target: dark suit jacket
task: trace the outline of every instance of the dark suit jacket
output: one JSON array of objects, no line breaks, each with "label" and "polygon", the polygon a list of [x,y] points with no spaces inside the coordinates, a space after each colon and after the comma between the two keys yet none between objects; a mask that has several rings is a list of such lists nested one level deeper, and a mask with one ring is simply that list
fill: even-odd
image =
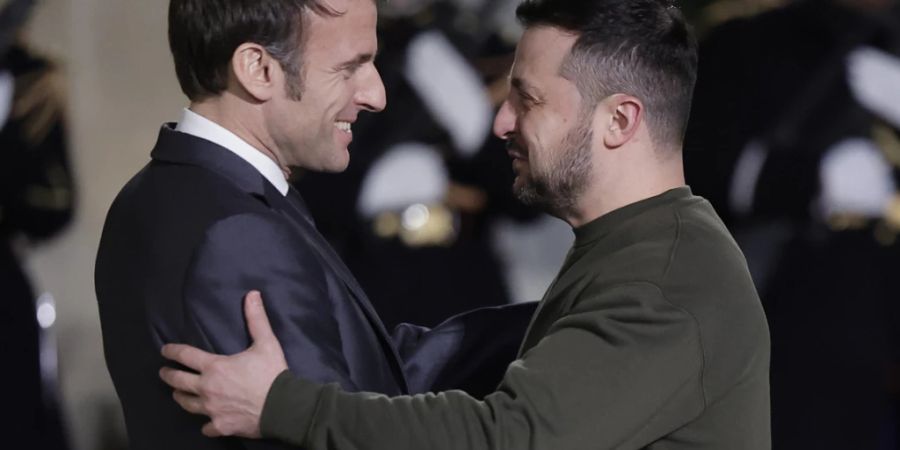
[{"label": "dark suit jacket", "polygon": [[[356,281],[316,229],[297,192],[284,196],[247,162],[214,143],[175,131],[168,125],[162,128],[151,162],[124,187],[109,211],[100,245],[95,277],[107,364],[123,407],[132,448],[211,449],[269,446],[273,443],[204,438],[198,430],[206,419],[185,413],[172,401],[171,392],[156,376],[163,363],[158,351],[165,342],[184,342],[216,353],[233,354],[246,348],[250,342],[243,316],[243,295],[252,288],[261,290],[273,328],[283,346],[290,369],[304,377],[323,382],[337,382],[346,390],[379,392],[391,395],[419,392],[451,383],[466,387],[459,374],[500,381],[500,369],[488,376],[471,368],[481,360],[511,362],[532,308],[530,304],[504,312],[490,310],[468,315],[431,331],[409,326],[398,328],[395,339],[385,330]],[[510,332],[486,346],[477,345],[481,330],[494,332],[498,313],[511,320]],[[478,352],[459,357],[475,348]],[[397,349],[407,356],[405,363]]]}]

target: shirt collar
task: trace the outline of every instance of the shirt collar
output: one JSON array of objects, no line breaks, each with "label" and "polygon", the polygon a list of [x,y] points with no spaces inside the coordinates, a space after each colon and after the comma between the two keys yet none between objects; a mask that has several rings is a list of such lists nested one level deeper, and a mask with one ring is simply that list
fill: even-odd
[{"label": "shirt collar", "polygon": [[610,212],[586,224],[574,229],[575,239],[574,247],[579,247],[593,242],[608,235],[615,230],[641,215],[645,225],[649,219],[644,215],[648,212],[667,207],[671,208],[672,204],[693,198],[692,190],[686,185],[681,187],[674,188],[658,195],[635,202]]},{"label": "shirt collar", "polygon": [[268,180],[283,195],[288,195],[289,185],[281,169],[276,162],[227,129],[212,121],[186,108],[175,129],[176,131],[192,135],[212,142],[232,152],[250,164]]}]

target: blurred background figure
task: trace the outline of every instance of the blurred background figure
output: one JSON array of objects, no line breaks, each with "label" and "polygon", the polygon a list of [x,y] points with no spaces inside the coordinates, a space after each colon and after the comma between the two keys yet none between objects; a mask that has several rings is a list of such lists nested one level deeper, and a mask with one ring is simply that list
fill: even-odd
[{"label": "blurred background figure", "polygon": [[51,63],[31,53],[18,38],[18,33],[32,6],[32,1],[11,0],[0,3],[0,273],[2,336],[3,385],[5,389],[4,439],[27,448],[56,450],[67,448],[58,406],[57,394],[55,345],[49,330],[55,319],[55,308],[49,297],[42,298],[40,313],[34,292],[20,263],[19,254],[30,245],[56,235],[69,221],[72,214],[72,186],[67,161],[60,74]]},{"label": "blurred background figure", "polygon": [[900,158],[900,12],[894,0],[804,0],[748,18],[735,19],[710,29],[701,45],[698,85],[685,148],[687,179],[694,192],[711,200],[744,249],[769,318],[772,337],[773,449],[896,449],[896,399],[892,407],[890,366],[898,360],[898,320],[900,252],[900,198],[897,187]]},{"label": "blurred background figure", "polygon": [[[518,203],[511,193],[513,174],[503,143],[490,135],[494,113],[505,97],[506,78],[511,64],[516,34],[504,38],[504,22],[493,20],[501,14],[515,17],[505,9],[519,2],[478,1],[436,2],[410,0],[385,3],[379,28],[380,52],[376,64],[385,82],[389,106],[382,114],[362,115],[355,125],[349,170],[341,174],[303,174],[296,184],[309,205],[318,226],[339,252],[365,289],[389,330],[401,321],[433,326],[454,314],[478,307],[505,304],[511,301],[504,270],[492,239],[492,230],[499,217],[528,222],[538,214]],[[567,243],[561,244],[556,258],[561,259]],[[551,259],[550,271],[560,262]]]}]

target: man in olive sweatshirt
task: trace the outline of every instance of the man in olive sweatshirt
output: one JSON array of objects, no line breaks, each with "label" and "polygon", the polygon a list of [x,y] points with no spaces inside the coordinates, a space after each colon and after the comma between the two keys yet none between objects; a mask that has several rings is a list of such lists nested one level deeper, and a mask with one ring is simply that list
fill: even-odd
[{"label": "man in olive sweatshirt", "polygon": [[518,46],[509,96],[495,120],[495,134],[506,140],[517,178],[513,187],[523,201],[540,205],[572,226],[577,239],[532,320],[517,360],[510,365],[497,391],[480,401],[460,391],[393,397],[369,393],[351,393],[302,379],[288,371],[278,342],[270,332],[258,293],[248,295],[245,307],[254,346],[235,356],[214,355],[183,345],[166,345],[162,354],[200,373],[163,368],[161,378],[176,389],[175,399],[187,411],[212,417],[202,431],[209,436],[234,435],[277,439],[309,449],[564,449],[770,449],[769,336],[765,318],[742,253],[708,202],[693,195],[684,181],[681,144],[690,106],[697,64],[695,42],[679,10],[661,0],[527,0],[516,11],[526,30]]}]

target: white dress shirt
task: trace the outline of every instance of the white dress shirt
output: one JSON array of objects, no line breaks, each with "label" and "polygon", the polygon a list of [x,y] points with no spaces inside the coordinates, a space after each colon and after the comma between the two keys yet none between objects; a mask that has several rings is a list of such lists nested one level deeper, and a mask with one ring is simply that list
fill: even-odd
[{"label": "white dress shirt", "polygon": [[284,195],[288,194],[289,186],[283,172],[276,162],[260,151],[230,131],[214,122],[190,110],[185,107],[181,119],[174,130],[195,136],[217,144],[232,152],[250,164]]}]

